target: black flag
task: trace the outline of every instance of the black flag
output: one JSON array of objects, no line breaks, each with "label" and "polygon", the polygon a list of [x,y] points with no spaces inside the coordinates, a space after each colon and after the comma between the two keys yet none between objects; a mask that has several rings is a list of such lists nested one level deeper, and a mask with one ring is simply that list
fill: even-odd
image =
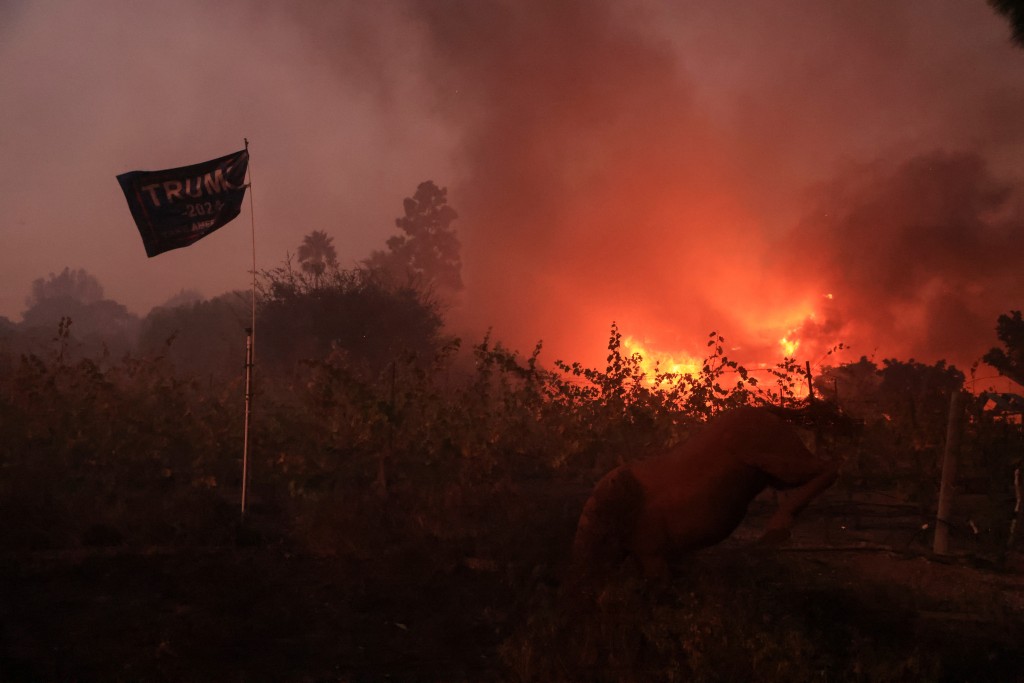
[{"label": "black flag", "polygon": [[246,187],[245,178],[249,158],[247,149],[232,154],[192,166],[156,171],[132,171],[117,176],[149,257],[174,249],[188,246],[221,227],[239,215]]}]

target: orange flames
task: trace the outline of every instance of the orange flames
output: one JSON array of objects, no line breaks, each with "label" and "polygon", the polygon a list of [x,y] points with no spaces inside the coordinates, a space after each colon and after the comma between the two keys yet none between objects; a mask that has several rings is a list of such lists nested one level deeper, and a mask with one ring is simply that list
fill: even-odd
[{"label": "orange flames", "polygon": [[639,355],[641,359],[639,365],[647,376],[649,380],[653,380],[656,375],[670,373],[682,375],[688,374],[695,375],[699,372],[703,364],[703,360],[684,352],[670,353],[648,349],[647,345],[630,336],[625,336],[622,340],[622,349],[630,356]]},{"label": "orange flames", "polygon": [[[813,362],[818,360],[817,356],[841,340],[824,340],[820,333],[816,333],[819,318],[818,303],[834,299],[830,293],[804,301],[786,310],[778,310],[766,316],[763,310],[751,311],[751,315],[739,317],[741,328],[739,338],[743,346],[731,348],[728,356],[752,369],[770,367],[786,358],[797,358],[798,355]],[[652,381],[657,373],[698,374],[703,364],[703,359],[684,350],[668,351],[660,349],[647,339],[625,336],[622,340],[623,351],[628,355],[638,354],[641,358],[640,367]]]},{"label": "orange flames", "polygon": [[785,357],[794,357],[796,352],[800,345],[800,340],[796,339],[790,340],[788,337],[792,335],[794,331],[792,330],[779,340],[779,344],[784,353]]}]

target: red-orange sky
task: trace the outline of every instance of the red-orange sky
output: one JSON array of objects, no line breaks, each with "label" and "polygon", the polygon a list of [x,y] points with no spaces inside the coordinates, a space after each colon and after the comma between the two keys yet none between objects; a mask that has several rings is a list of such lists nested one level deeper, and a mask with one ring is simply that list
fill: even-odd
[{"label": "red-orange sky", "polygon": [[782,337],[801,340],[795,355],[816,361],[826,347],[841,341],[852,347],[845,357],[949,359],[965,369],[995,342],[997,314],[1023,306],[1024,225],[1020,201],[1024,147],[1024,51],[1009,44],[1009,26],[981,0],[752,0],[742,3],[564,0],[356,2],[182,1],[173,5],[123,0],[22,2],[0,3],[0,314],[18,320],[32,279],[68,266],[93,272],[111,297],[141,315],[186,287],[210,296],[248,285],[249,205],[238,220],[190,248],[147,259],[114,176],[124,171],[179,166],[230,153],[251,140],[258,265],[273,267],[313,229],[331,233],[343,264],[352,266],[385,243],[405,198],[426,178],[448,187],[463,247],[465,293],[448,313],[454,330],[474,342],[488,326],[507,345],[527,352],[542,338],[546,357],[600,363],[611,320],[652,349],[699,355],[708,331],[719,331],[747,363],[777,361]]}]

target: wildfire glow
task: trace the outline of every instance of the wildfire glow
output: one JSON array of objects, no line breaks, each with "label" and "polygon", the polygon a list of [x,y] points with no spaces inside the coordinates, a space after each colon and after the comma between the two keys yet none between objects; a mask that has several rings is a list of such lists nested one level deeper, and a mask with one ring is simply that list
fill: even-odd
[{"label": "wildfire glow", "polygon": [[[794,300],[781,307],[752,307],[747,311],[736,311],[740,328],[736,335],[741,345],[730,347],[729,357],[752,369],[768,369],[784,358],[795,358],[799,355],[806,360],[815,360],[831,342],[822,338],[818,313],[827,313],[827,305],[835,299],[833,294],[827,293]],[[684,352],[667,352],[654,347],[646,339],[624,336],[622,340],[622,351],[626,355],[638,354],[641,358],[640,367],[651,381],[659,373],[687,374],[698,375],[703,365],[702,357],[696,357]]]},{"label": "wildfire glow", "polygon": [[703,364],[702,360],[684,353],[674,354],[649,350],[641,343],[632,337],[628,336],[622,338],[622,347],[627,355],[639,354],[642,359],[639,364],[641,368],[651,380],[657,374],[673,373],[678,374],[698,374]]}]

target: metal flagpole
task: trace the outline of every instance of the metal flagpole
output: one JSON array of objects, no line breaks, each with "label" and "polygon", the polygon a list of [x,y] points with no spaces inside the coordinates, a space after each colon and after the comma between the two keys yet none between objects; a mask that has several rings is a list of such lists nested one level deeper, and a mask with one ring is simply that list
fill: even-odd
[{"label": "metal flagpole", "polygon": [[[249,440],[252,394],[252,378],[254,362],[256,307],[256,263],[255,240],[254,207],[252,184],[253,177],[251,159],[248,164],[250,209],[252,248],[252,281],[251,304],[251,325],[246,330],[245,392],[244,428],[243,445],[241,503],[241,517],[244,522],[247,504]],[[249,143],[247,138],[243,138],[246,152],[248,153]]]},{"label": "metal flagpole", "polygon": [[253,363],[253,328],[246,328],[245,391],[244,433],[243,444],[241,507],[241,516],[244,521],[246,512],[247,498],[248,466],[249,432],[251,409],[251,383]]}]

